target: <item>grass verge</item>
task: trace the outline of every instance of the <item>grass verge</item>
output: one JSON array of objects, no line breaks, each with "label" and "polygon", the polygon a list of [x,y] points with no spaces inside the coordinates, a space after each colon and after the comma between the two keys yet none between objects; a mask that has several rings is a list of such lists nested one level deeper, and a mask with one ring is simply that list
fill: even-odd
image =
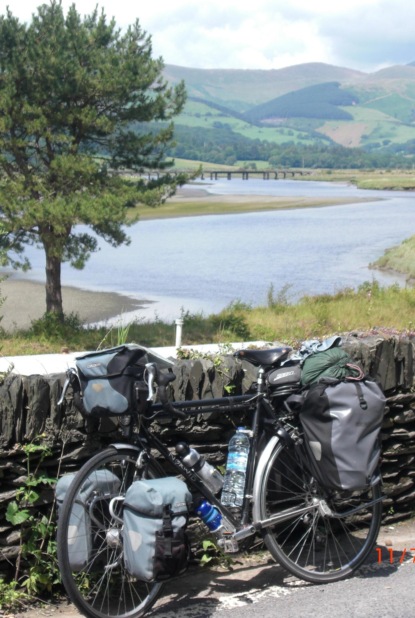
[{"label": "grass verge", "polygon": [[[297,347],[301,341],[312,338],[322,338],[334,334],[354,331],[415,334],[415,288],[411,286],[401,288],[397,285],[382,287],[375,280],[363,284],[357,289],[343,289],[333,295],[306,296],[295,304],[290,304],[288,297],[289,288],[276,292],[270,288],[267,306],[254,307],[236,301],[219,313],[210,315],[184,313],[183,345],[194,345],[213,342],[224,344],[235,341],[263,340],[271,342],[278,341]],[[66,318],[64,324],[56,323],[49,315],[36,321],[29,330],[16,332],[10,335],[3,331],[0,337],[1,353],[6,356],[90,350],[116,346],[124,341],[133,342],[149,347],[174,346],[175,334],[174,322],[169,323],[158,320],[151,322],[134,322],[123,328],[121,332],[115,328],[85,328],[73,315]]]},{"label": "grass verge", "polygon": [[411,280],[415,281],[415,236],[412,236],[405,240],[399,245],[386,250],[383,256],[382,256],[370,266],[375,268],[403,273]]}]

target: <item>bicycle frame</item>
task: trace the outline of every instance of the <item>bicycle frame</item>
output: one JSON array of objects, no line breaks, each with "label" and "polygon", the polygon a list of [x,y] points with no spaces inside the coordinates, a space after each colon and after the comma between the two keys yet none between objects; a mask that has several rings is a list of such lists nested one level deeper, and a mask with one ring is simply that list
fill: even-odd
[{"label": "bicycle frame", "polygon": [[[147,443],[151,444],[179,474],[183,475],[192,488],[204,496],[208,501],[219,509],[223,517],[233,529],[233,539],[239,540],[279,523],[318,509],[329,509],[322,499],[301,508],[286,509],[265,520],[260,518],[256,500],[254,503],[251,518],[250,509],[252,499],[260,494],[261,489],[260,484],[263,473],[269,459],[280,441],[288,443],[292,440],[282,423],[270,438],[261,453],[259,449],[261,422],[265,417],[278,421],[278,415],[267,398],[263,378],[264,370],[261,366],[258,371],[257,384],[257,392],[252,394],[215,398],[207,400],[187,400],[174,403],[175,408],[186,412],[189,416],[200,413],[201,408],[213,408],[225,412],[245,411],[252,406],[252,420],[250,428],[250,446],[246,474],[246,484],[240,520],[237,520],[231,510],[221,503],[220,499],[210,491],[201,478],[192,470],[186,467],[180,459],[154,434],[144,424],[141,428],[141,435],[135,436],[139,444],[137,452],[145,452],[148,458],[156,461],[147,449]],[[163,404],[151,405],[151,413],[163,415]],[[331,517],[345,517],[364,508],[365,505],[339,515],[331,513]],[[116,449],[126,444],[113,444]],[[310,469],[303,456],[303,465]]]},{"label": "bicycle frame", "polygon": [[[215,398],[208,400],[190,400],[174,403],[175,408],[186,411],[189,416],[200,413],[200,408],[216,408],[223,412],[233,412],[251,407],[253,415],[250,430],[250,448],[246,473],[246,485],[240,520],[237,520],[231,510],[221,503],[219,498],[211,492],[200,477],[192,470],[186,467],[180,459],[154,434],[143,424],[140,435],[136,436],[138,444],[137,451],[144,452],[149,459],[154,460],[147,447],[149,443],[179,474],[183,475],[192,488],[201,494],[221,511],[223,517],[233,529],[233,539],[239,540],[256,533],[262,529],[288,519],[316,509],[316,504],[309,505],[300,509],[288,509],[266,520],[260,520],[256,517],[252,520],[250,513],[250,507],[253,496],[258,495],[260,479],[265,465],[280,440],[289,438],[288,434],[282,427],[271,437],[261,454],[259,448],[261,421],[265,417],[277,420],[277,414],[267,398],[263,381],[264,370],[260,367],[258,371],[258,391],[254,394]],[[162,415],[163,411],[162,403],[151,406],[151,412]],[[113,444],[115,448],[126,445]]]}]

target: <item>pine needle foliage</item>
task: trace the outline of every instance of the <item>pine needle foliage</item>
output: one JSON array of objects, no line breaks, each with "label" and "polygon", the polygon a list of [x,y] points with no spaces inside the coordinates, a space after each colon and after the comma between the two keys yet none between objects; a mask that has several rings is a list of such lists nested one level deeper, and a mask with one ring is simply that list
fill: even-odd
[{"label": "pine needle foliage", "polygon": [[[46,261],[46,311],[63,316],[61,285],[61,264],[66,261],[76,268],[83,268],[91,253],[97,249],[99,236],[114,246],[129,242],[125,226],[134,222],[134,217],[127,217],[128,207],[140,203],[153,207],[163,202],[186,177],[172,177],[167,171],[166,149],[173,139],[172,119],[183,107],[186,95],[183,82],[171,88],[162,76],[163,61],[152,57],[151,37],[142,30],[138,20],[123,33],[98,8],[82,18],[73,4],[65,14],[60,1],[52,0],[38,8],[29,24],[19,22],[8,8],[0,20],[0,214],[4,230],[0,236],[0,246],[7,255],[2,263],[28,269],[29,265],[23,254],[26,245],[36,245],[44,249]],[[148,174],[154,169],[163,170],[151,179]],[[127,170],[136,174],[134,179],[122,174]]]}]

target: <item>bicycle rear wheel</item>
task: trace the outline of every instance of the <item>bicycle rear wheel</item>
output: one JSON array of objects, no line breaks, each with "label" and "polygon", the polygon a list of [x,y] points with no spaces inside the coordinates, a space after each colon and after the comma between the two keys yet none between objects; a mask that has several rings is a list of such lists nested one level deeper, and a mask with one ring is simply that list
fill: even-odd
[{"label": "bicycle rear wheel", "polygon": [[[278,443],[264,469],[260,483],[261,490],[258,497],[257,514],[260,520],[264,520],[286,509],[315,506],[305,513],[294,515],[272,527],[265,529],[264,538],[267,547],[275,560],[297,577],[312,583],[326,583],[341,580],[351,575],[365,560],[375,544],[381,522],[382,504],[379,500],[381,496],[381,487],[380,482],[364,491],[354,492],[326,492],[303,466],[304,447],[300,445],[288,445]],[[303,456],[298,452],[301,448]]]},{"label": "bicycle rear wheel", "polygon": [[160,475],[153,465],[142,468],[137,466],[139,452],[129,447],[117,449],[110,447],[92,458],[82,467],[70,484],[59,513],[57,536],[58,560],[63,583],[70,599],[81,612],[90,618],[139,618],[151,607],[160,592],[162,584],[142,582],[130,576],[124,569],[122,539],[122,520],[118,516],[121,512],[122,500],[128,487],[139,478],[153,478]]}]

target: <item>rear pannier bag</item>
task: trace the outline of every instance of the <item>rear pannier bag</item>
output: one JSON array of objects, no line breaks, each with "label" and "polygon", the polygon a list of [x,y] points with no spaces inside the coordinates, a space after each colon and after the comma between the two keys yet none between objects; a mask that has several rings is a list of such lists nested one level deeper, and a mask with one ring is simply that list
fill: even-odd
[{"label": "rear pannier bag", "polygon": [[305,443],[308,449],[316,478],[328,489],[353,491],[365,488],[374,483],[378,478],[377,470],[380,456],[380,440],[379,436],[385,408],[385,398],[381,389],[375,382],[366,379],[359,381],[340,381],[326,378],[311,387],[306,396],[300,412],[300,419],[304,431]]},{"label": "rear pannier bag", "polygon": [[186,530],[192,498],[185,483],[173,476],[161,479],[143,480],[134,482],[126,492],[123,513],[124,526],[123,533],[124,556],[125,568],[130,575],[145,582],[162,581],[174,576],[179,575],[185,571],[188,565],[189,547]]},{"label": "rear pannier bag", "polygon": [[[91,517],[90,502],[94,499],[96,506],[102,499],[108,503],[114,497],[118,495],[120,484],[119,478],[107,470],[98,470],[87,478],[72,507],[68,529],[68,548],[69,560],[72,570],[79,571],[84,568],[92,557],[96,539],[94,534],[98,527],[92,524]],[[58,481],[55,488],[57,505],[59,512],[67,492],[76,474],[72,473],[62,476]]]},{"label": "rear pannier bag", "polygon": [[82,405],[84,413],[95,416],[112,415],[121,415],[136,407],[137,399],[136,385],[142,380],[147,359],[145,350],[131,345],[124,345],[94,353],[90,353],[76,359],[76,365],[82,392]]}]

